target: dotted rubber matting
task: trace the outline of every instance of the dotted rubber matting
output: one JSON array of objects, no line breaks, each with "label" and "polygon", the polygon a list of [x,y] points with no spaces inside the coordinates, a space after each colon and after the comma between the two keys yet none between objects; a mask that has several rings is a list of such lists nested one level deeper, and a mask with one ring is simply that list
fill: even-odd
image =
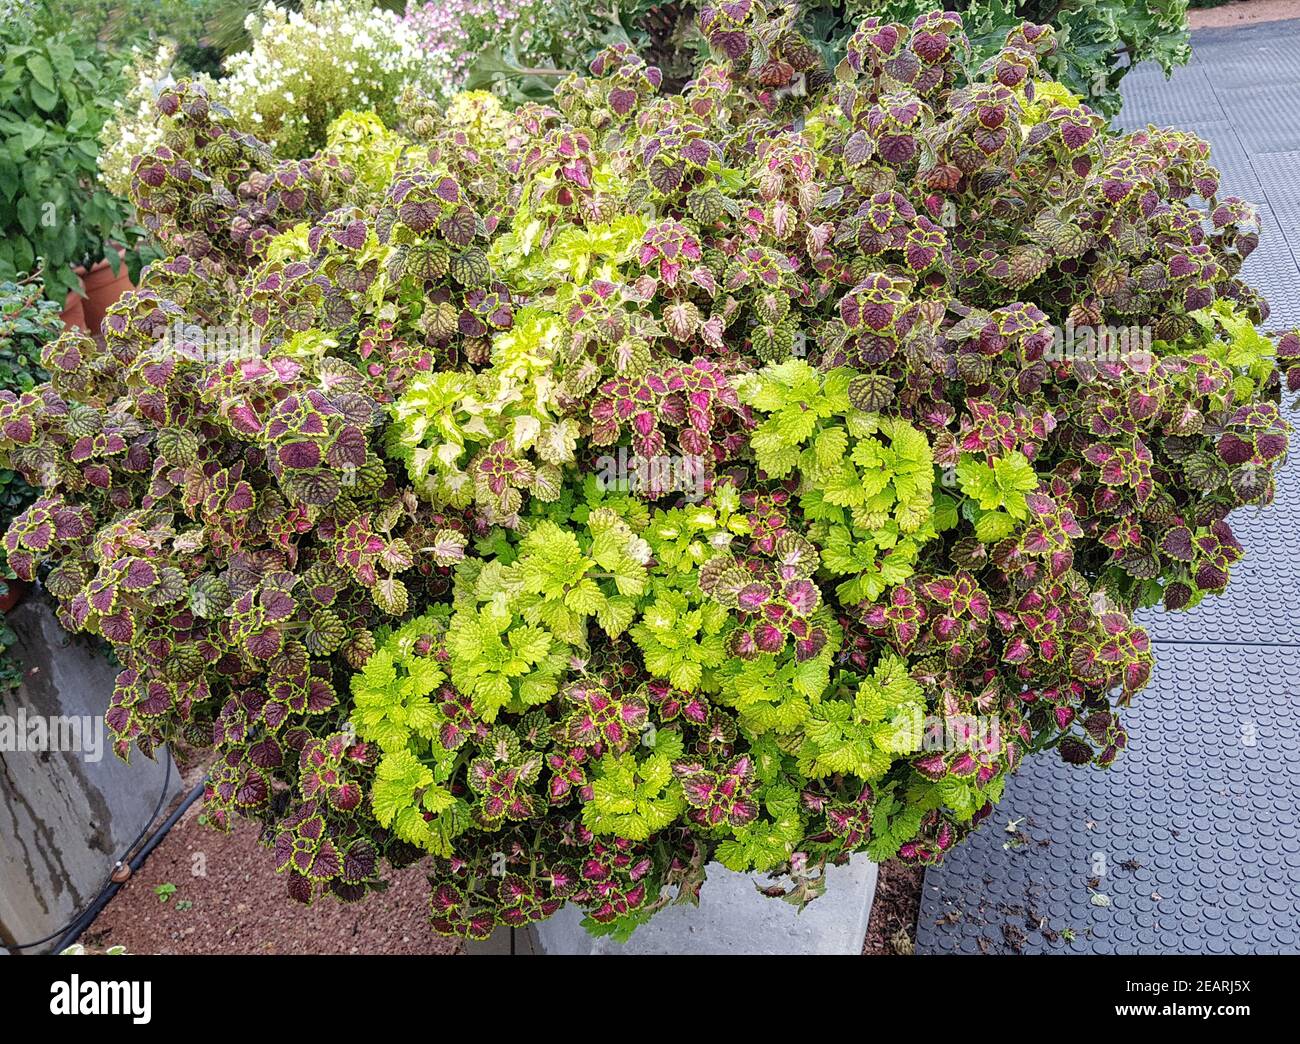
[{"label": "dotted rubber matting", "polygon": [[[1300,325],[1300,281],[1295,277],[1300,268],[1300,149],[1285,152],[1260,154],[1252,158],[1252,167],[1259,181],[1262,192],[1291,256],[1292,265],[1288,268],[1280,255],[1277,265],[1269,269],[1269,275],[1277,276],[1261,287],[1269,298],[1272,311],[1267,325],[1273,328],[1288,328]],[[1248,278],[1256,278],[1253,253],[1243,268]],[[1265,242],[1261,233],[1261,250]]]},{"label": "dotted rubber matting", "polygon": [[1300,950],[1300,784],[1291,755],[1300,739],[1296,709],[1300,675],[1300,647],[1161,645],[1153,681],[1126,716],[1131,744],[1110,770],[1075,769],[1046,754],[1024,764],[991,818],[938,868],[927,871],[918,928],[918,953],[1282,953]]},{"label": "dotted rubber matting", "polygon": [[[1294,550],[1300,519],[1300,453],[1294,455],[1279,477],[1274,506],[1235,512],[1230,521],[1247,552],[1225,594],[1184,613],[1144,612],[1139,619],[1153,634],[1157,664],[1150,684],[1123,713],[1130,745],[1109,770],[1072,768],[1048,753],[1023,764],[992,817],[939,867],[926,871],[916,950],[926,953],[1300,953],[1300,777],[1291,768],[1300,735],[1300,562]],[[1189,129],[1209,141],[1224,191],[1258,203],[1262,221],[1261,245],[1246,263],[1244,274],[1270,301],[1269,331],[1300,325],[1300,108],[1300,20],[1193,34],[1193,60],[1168,80],[1155,67],[1139,66],[1124,79],[1125,106],[1114,126],[1128,130],[1152,124]],[[1300,412],[1289,415],[1300,431]]]},{"label": "dotted rubber matting", "polygon": [[[1300,533],[1300,453],[1295,453],[1277,475],[1274,502],[1268,508],[1250,507],[1240,509],[1228,517],[1234,533],[1246,550],[1246,556],[1233,567],[1227,591],[1217,596],[1209,596],[1192,610],[1167,613],[1159,608],[1139,612],[1137,619],[1158,642],[1207,642],[1225,644],[1300,645],[1300,557],[1295,554],[1295,536]],[[1287,409],[1286,414],[1295,431],[1300,433],[1300,411]],[[1134,702],[1145,703],[1148,693],[1142,693]]]}]

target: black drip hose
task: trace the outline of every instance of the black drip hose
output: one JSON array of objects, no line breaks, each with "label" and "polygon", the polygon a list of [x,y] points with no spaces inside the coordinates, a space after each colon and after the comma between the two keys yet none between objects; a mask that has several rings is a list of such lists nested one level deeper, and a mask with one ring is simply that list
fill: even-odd
[{"label": "black drip hose", "polygon": [[[161,841],[189,807],[203,794],[206,781],[201,779],[129,862],[133,875],[143,864],[146,858]],[[73,943],[94,921],[106,905],[117,893],[125,882],[110,881],[106,887],[57,943],[52,952],[57,954]]]},{"label": "black drip hose", "polygon": [[[65,928],[33,942],[15,945],[0,944],[0,948],[15,952],[39,947],[57,938],[57,942],[50,952],[57,955],[87,930],[110,900],[115,896],[122,886],[143,864],[148,855],[152,852],[189,807],[203,794],[207,779],[200,780],[162,824],[149,837],[143,846],[135,851],[162,809],[170,782],[173,760],[168,756],[162,791],[153,813],[113,868],[109,878],[95,899]],[[131,872],[123,881],[114,881],[112,875],[124,864],[129,865]]]}]

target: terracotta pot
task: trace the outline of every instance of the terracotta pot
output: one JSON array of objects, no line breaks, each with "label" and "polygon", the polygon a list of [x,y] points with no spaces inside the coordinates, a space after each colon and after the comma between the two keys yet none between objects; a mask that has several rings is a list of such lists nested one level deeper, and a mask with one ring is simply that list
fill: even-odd
[{"label": "terracotta pot", "polygon": [[118,250],[121,265],[116,275],[108,260],[101,260],[88,270],[78,267],[77,271],[86,294],[84,309],[89,331],[94,335],[100,332],[102,322],[107,310],[126,291],[134,288],[129,276],[124,259],[125,250]]},{"label": "terracotta pot", "polygon": [[88,327],[85,311],[85,301],[76,291],[70,291],[65,301],[65,306],[61,314],[65,329],[70,330],[75,327],[85,331]]},{"label": "terracotta pot", "polygon": [[30,592],[32,586],[29,582],[18,579],[1,581],[7,585],[7,591],[0,598],[0,615],[6,614],[23,601]]}]

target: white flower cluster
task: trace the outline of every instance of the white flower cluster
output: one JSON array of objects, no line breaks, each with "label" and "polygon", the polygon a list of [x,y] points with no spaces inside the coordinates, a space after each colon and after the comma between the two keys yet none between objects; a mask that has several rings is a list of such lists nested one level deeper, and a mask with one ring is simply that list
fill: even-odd
[{"label": "white flower cluster", "polygon": [[303,12],[289,12],[270,3],[247,21],[253,41],[251,48],[226,60],[227,76],[209,90],[231,110],[240,124],[273,146],[284,157],[301,157],[322,146],[330,120],[349,109],[373,111],[391,127],[397,119],[397,99],[408,84],[433,93],[441,88],[427,62],[418,33],[395,13],[376,8],[364,0],[321,0],[304,4]]},{"label": "white flower cluster", "polygon": [[176,56],[176,44],[167,40],[154,51],[135,46],[124,70],[126,85],[124,93],[115,103],[113,112],[102,128],[99,137],[101,147],[99,155],[100,178],[109,191],[122,198],[127,198],[130,181],[130,164],[133,157],[161,143],[163,135],[154,106],[157,96],[173,79],[171,72]]}]

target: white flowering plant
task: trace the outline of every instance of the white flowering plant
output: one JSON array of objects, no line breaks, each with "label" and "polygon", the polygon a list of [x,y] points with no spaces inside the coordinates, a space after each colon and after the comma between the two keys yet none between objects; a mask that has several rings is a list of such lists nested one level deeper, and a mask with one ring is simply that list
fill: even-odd
[{"label": "white flowering plant", "polygon": [[114,104],[113,112],[100,131],[99,174],[101,182],[116,196],[124,199],[128,196],[131,179],[130,164],[133,156],[151,150],[162,142],[164,132],[155,117],[155,105],[158,92],[174,81],[172,70],[177,58],[177,44],[172,41],[163,41],[155,47],[139,45],[133,48],[123,73],[126,88]]},{"label": "white flowering plant", "polygon": [[280,157],[299,158],[323,146],[330,121],[347,110],[372,111],[390,127],[398,121],[398,98],[408,85],[439,94],[440,86],[420,44],[419,33],[394,12],[376,8],[364,0],[317,0],[304,3],[301,11],[287,11],[271,3],[248,18],[252,47],[226,59],[226,78],[208,86],[210,93],[230,109],[237,123],[271,145]]}]

